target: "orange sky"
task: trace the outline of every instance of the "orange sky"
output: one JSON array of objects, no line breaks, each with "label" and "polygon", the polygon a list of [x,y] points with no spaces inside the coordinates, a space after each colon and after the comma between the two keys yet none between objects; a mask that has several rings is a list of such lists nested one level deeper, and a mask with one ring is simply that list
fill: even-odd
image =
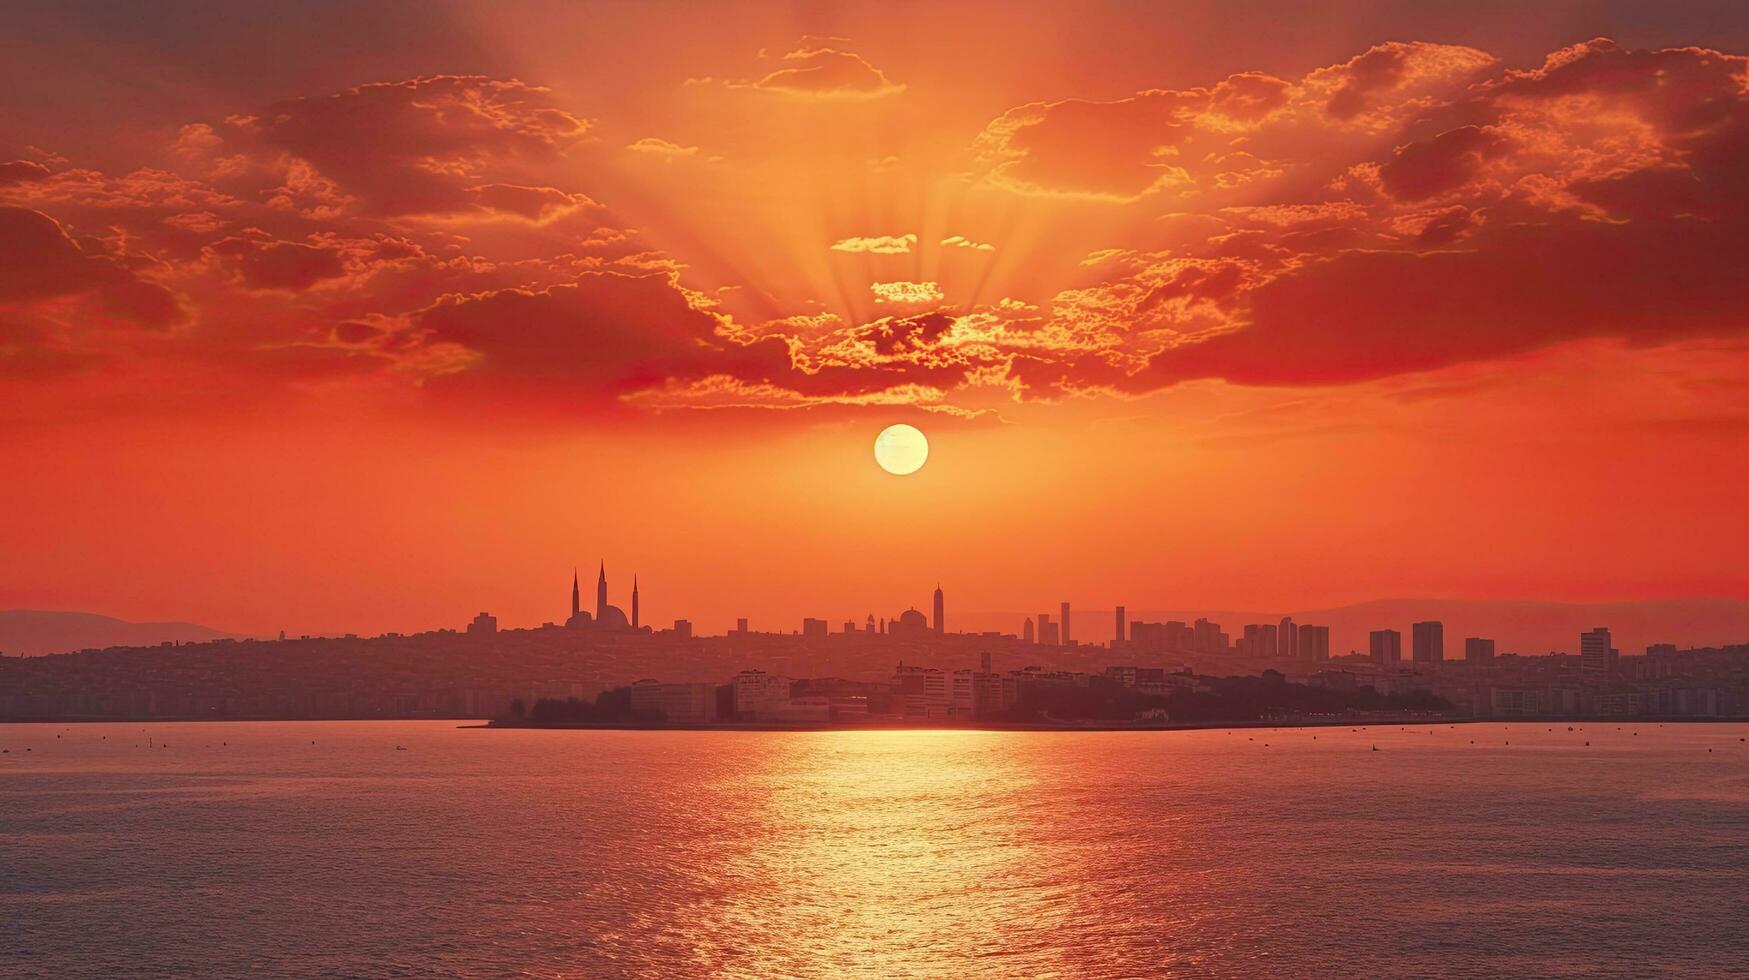
[{"label": "orange sky", "polygon": [[[108,4],[23,6],[0,53],[0,605],[81,610],[254,632],[369,632],[459,624],[482,608],[517,626],[563,617],[571,567],[607,559],[618,596],[635,570],[650,621],[687,616],[714,632],[738,614],[787,630],[804,614],[841,620],[923,604],[938,579],[959,609],[1037,609],[1055,605],[1292,609],[1403,595],[1593,600],[1749,594],[1742,487],[1749,476],[1749,14],[1725,5],[1478,5],[1461,16],[1416,5],[1339,5],[1292,13],[1264,5],[576,5],[526,3],[357,10],[316,4],[129,12]],[[930,434],[931,461],[911,478],[882,474],[869,453],[876,431],[901,420]]]}]

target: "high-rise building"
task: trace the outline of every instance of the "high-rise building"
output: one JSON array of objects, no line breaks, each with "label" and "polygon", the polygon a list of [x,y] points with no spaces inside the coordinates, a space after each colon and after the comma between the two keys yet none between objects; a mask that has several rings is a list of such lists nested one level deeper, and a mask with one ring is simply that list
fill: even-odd
[{"label": "high-rise building", "polygon": [[1244,655],[1254,655],[1260,644],[1259,638],[1260,628],[1257,624],[1248,624],[1243,627],[1243,632],[1241,637],[1239,654]]},{"label": "high-rise building", "polygon": [[1117,605],[1115,611],[1115,625],[1113,647],[1121,646],[1126,638],[1126,608],[1122,605]]},{"label": "high-rise building", "polygon": [[933,630],[938,634],[944,633],[944,593],[938,583],[933,595]]},{"label": "high-rise building", "polygon": [[692,634],[692,624],[689,620],[681,619],[674,620],[673,628],[676,635],[681,638],[686,639],[691,638]]},{"label": "high-rise building", "polygon": [[1041,622],[1038,639],[1041,645],[1054,646],[1060,645],[1059,625],[1049,621],[1047,617],[1041,616]]},{"label": "high-rise building", "polygon": [[1580,641],[1580,664],[1582,672],[1593,673],[1607,673],[1612,669],[1614,657],[1611,634],[1608,628],[1600,627],[1581,634]]},{"label": "high-rise building", "polygon": [[1060,632],[1061,644],[1067,646],[1073,643],[1070,625],[1070,604],[1065,601],[1060,604]]},{"label": "high-rise building", "polygon": [[1243,655],[1255,657],[1274,656],[1275,650],[1275,625],[1247,624],[1243,629],[1239,652]]},{"label": "high-rise building", "polygon": [[1465,641],[1465,659],[1468,664],[1475,665],[1485,665],[1492,662],[1495,656],[1495,643],[1493,639],[1474,637],[1467,637]]},{"label": "high-rise building", "polygon": [[1023,642],[1030,644],[1035,642],[1035,630],[1033,618],[1028,617],[1023,624],[1022,638]]},{"label": "high-rise building", "polygon": [[1204,618],[1198,618],[1191,626],[1191,648],[1199,652],[1212,653],[1227,653],[1229,648],[1229,636],[1222,631],[1219,625]]},{"label": "high-rise building", "polygon": [[1370,651],[1373,662],[1382,666],[1395,665],[1401,661],[1401,633],[1395,630],[1381,629],[1370,632]]},{"label": "high-rise building", "polygon": [[749,620],[745,617],[741,617],[736,619],[736,627],[735,631],[740,634],[745,634],[749,632]]},{"label": "high-rise building", "polygon": [[1320,662],[1329,660],[1329,627],[1302,623],[1297,630],[1297,640],[1299,657],[1302,661],[1313,662]]},{"label": "high-rise building", "polygon": [[1278,655],[1285,658],[1293,658],[1298,656],[1297,629],[1291,617],[1283,617],[1279,624],[1278,631]]},{"label": "high-rise building", "polygon": [[1180,621],[1168,621],[1163,625],[1164,648],[1169,651],[1178,652],[1195,650],[1195,632],[1192,627]]},{"label": "high-rise building", "polygon": [[828,625],[827,620],[809,617],[804,617],[802,624],[802,635],[807,638],[824,639],[828,633]]},{"label": "high-rise building", "polygon": [[1414,663],[1437,663],[1444,661],[1443,623],[1439,621],[1424,621],[1412,624],[1412,658]]},{"label": "high-rise building", "polygon": [[496,633],[497,627],[497,621],[495,617],[486,612],[482,612],[467,626],[467,635],[475,637],[489,637]]}]

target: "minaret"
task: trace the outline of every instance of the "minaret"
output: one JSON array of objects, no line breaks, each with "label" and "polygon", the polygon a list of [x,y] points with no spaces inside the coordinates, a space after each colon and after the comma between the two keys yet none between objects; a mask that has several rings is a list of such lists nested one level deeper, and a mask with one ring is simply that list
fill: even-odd
[{"label": "minaret", "polygon": [[938,634],[944,633],[944,594],[939,584],[933,594],[933,623],[934,631]]},{"label": "minaret", "polygon": [[633,588],[631,594],[631,625],[634,630],[640,627],[639,603],[639,594],[636,574],[634,578]]},{"label": "minaret", "polygon": [[605,621],[605,612],[608,605],[607,592],[608,588],[605,572],[605,565],[603,560],[600,569],[596,591],[596,609],[595,616],[598,623]]},{"label": "minaret", "polygon": [[580,584],[577,570],[574,568],[571,614],[574,618],[580,611]]}]

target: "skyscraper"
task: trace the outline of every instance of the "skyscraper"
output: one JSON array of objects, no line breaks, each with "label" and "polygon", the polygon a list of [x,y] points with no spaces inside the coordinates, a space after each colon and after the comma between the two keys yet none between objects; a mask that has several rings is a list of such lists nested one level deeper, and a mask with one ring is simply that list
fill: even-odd
[{"label": "skyscraper", "polygon": [[1412,657],[1414,663],[1436,663],[1444,661],[1443,624],[1439,621],[1415,622],[1412,627]]},{"label": "skyscraper", "polygon": [[1370,631],[1370,647],[1371,659],[1377,664],[1384,666],[1395,665],[1401,661],[1401,635],[1399,631],[1387,629]]},{"label": "skyscraper", "polygon": [[1060,604],[1060,636],[1061,644],[1066,646],[1072,644],[1072,636],[1070,628],[1070,604],[1066,600]]},{"label": "skyscraper", "polygon": [[1306,624],[1301,624],[1297,630],[1297,638],[1299,658],[1304,661],[1320,662],[1329,660],[1329,627]]},{"label": "skyscraper", "polygon": [[1484,665],[1492,662],[1495,655],[1495,644],[1493,639],[1470,637],[1465,639],[1465,661],[1472,665]]},{"label": "skyscraper", "polygon": [[1033,618],[1028,617],[1023,624],[1022,640],[1026,643],[1031,643],[1035,642],[1035,630]]},{"label": "skyscraper", "polygon": [[1580,665],[1583,673],[1607,673],[1612,667],[1613,654],[1611,633],[1608,628],[1599,627],[1581,634],[1580,641]]},{"label": "skyscraper", "polygon": [[1237,643],[1235,650],[1245,656],[1274,658],[1279,649],[1278,628],[1276,624],[1247,624],[1243,629],[1242,639]]},{"label": "skyscraper", "polygon": [[933,630],[938,634],[944,633],[944,593],[938,583],[933,595]]},{"label": "skyscraper", "polygon": [[1126,608],[1122,605],[1117,605],[1115,611],[1115,628],[1113,646],[1121,646],[1126,638]]},{"label": "skyscraper", "polygon": [[1198,618],[1192,625],[1191,648],[1199,652],[1212,653],[1226,653],[1228,648],[1227,635],[1221,631],[1219,625],[1204,618]]},{"label": "skyscraper", "polygon": [[1278,655],[1287,658],[1297,657],[1298,653],[1297,638],[1297,629],[1291,617],[1283,617],[1278,626]]}]

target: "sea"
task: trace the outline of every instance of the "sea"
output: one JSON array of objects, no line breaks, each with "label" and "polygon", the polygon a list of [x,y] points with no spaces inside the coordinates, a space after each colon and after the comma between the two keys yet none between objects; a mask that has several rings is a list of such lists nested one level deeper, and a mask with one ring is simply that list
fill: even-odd
[{"label": "sea", "polygon": [[1530,723],[1135,732],[503,730],[426,721],[0,725],[0,976],[13,977],[1479,977],[1749,976],[1749,724]]}]

